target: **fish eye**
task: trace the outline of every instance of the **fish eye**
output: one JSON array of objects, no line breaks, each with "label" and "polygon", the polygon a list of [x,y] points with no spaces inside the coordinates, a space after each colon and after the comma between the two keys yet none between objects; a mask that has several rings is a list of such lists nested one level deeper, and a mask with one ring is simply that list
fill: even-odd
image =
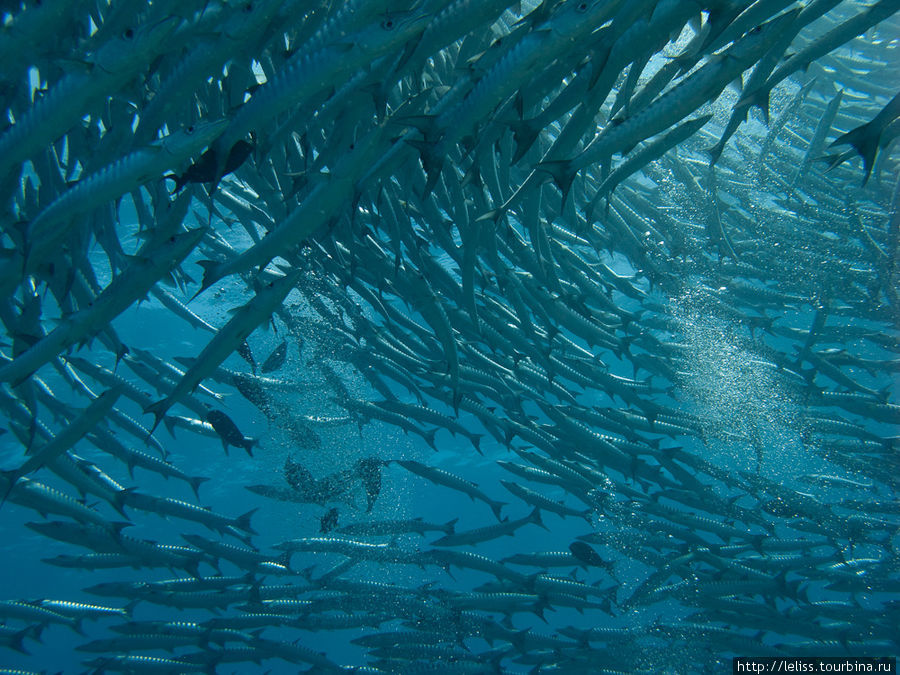
[{"label": "fish eye", "polygon": [[185,130],[186,133],[190,135],[191,134],[195,131],[195,126],[193,125],[189,125]]},{"label": "fish eye", "polygon": [[395,24],[394,20],[390,18],[386,18],[381,24],[382,28],[386,30],[391,30],[394,28]]},{"label": "fish eye", "polygon": [[588,2],[583,2],[579,3],[576,9],[580,12],[584,12],[587,11],[588,7]]},{"label": "fish eye", "polygon": [[253,11],[254,6],[252,2],[249,2],[244,5],[244,11],[248,13]]},{"label": "fish eye", "polygon": [[124,31],[123,36],[124,38],[129,40],[133,38],[134,36],[134,30],[131,28],[129,28]]}]

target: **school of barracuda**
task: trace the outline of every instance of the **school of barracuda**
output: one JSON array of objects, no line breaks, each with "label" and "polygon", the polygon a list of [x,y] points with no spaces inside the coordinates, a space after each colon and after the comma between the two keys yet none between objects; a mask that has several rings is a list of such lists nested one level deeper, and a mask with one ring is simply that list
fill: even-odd
[{"label": "school of barracuda", "polygon": [[[65,672],[185,673],[240,672],[480,673],[723,672],[734,655],[897,655],[900,610],[900,461],[897,453],[898,289],[900,82],[900,0],[531,0],[28,0],[2,3],[0,94],[6,113],[0,132],[0,321],[0,459],[5,568],[0,614],[0,673],[57,671],[53,645],[73,642]],[[66,578],[70,594],[43,593],[9,573],[15,564],[47,582]],[[190,338],[171,353],[158,336],[185,332]],[[402,510],[403,489],[421,492],[420,509]]]}]

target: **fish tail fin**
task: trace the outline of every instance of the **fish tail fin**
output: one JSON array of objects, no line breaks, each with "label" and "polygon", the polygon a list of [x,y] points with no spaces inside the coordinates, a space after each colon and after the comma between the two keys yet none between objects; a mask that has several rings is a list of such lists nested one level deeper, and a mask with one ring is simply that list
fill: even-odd
[{"label": "fish tail fin", "polygon": [[154,422],[149,431],[151,435],[155,430],[161,421],[165,418],[165,414],[171,405],[171,403],[167,397],[145,407],[144,412],[148,414],[153,414],[154,418]]},{"label": "fish tail fin", "polygon": [[427,444],[437,453],[437,450],[435,438],[437,429],[432,429],[423,433],[423,437]]},{"label": "fish tail fin", "polygon": [[840,136],[831,143],[829,147],[847,144],[851,145],[862,158],[865,171],[864,186],[870,177],[879,146],[881,136],[876,127],[872,127],[870,122],[855,128]]},{"label": "fish tail fin", "polygon": [[[199,561],[195,560],[188,560],[184,562],[178,564],[179,567],[184,570],[192,577],[199,580],[201,577],[199,573]],[[217,562],[214,564],[217,566]]]},{"label": "fish tail fin", "polygon": [[767,127],[769,126],[770,119],[769,112],[769,102],[770,88],[765,85],[745,95],[735,104],[734,109],[737,110],[744,108],[748,109],[754,106],[759,107]]},{"label": "fish tail fin", "polygon": [[114,371],[116,370],[120,362],[125,356],[129,354],[131,350],[127,345],[123,344],[119,344],[116,350],[116,355],[114,367]]},{"label": "fish tail fin", "polygon": [[252,535],[248,533],[242,533],[237,530],[236,526],[231,526],[220,531],[220,533],[226,533],[230,534],[236,538],[249,548],[253,548],[252,539]]},{"label": "fish tail fin", "polygon": [[130,619],[133,615],[135,607],[141,602],[142,598],[134,598],[123,607],[123,610]]},{"label": "fish tail fin", "polygon": [[10,636],[7,646],[12,649],[26,655],[32,655],[24,646],[23,641],[25,637],[31,637],[32,627],[30,626]]},{"label": "fish tail fin", "polygon": [[43,631],[47,626],[47,624],[35,624],[28,629],[30,633],[29,637],[40,643],[42,640],[42,635]]},{"label": "fish tail fin", "polygon": [[242,446],[250,457],[253,457],[253,453],[252,451],[254,447],[258,446],[259,442],[259,439],[246,437],[243,440]]},{"label": "fish tail fin", "polygon": [[174,173],[170,173],[162,176],[162,180],[172,180],[175,184],[173,188],[169,192],[169,196],[174,195],[178,193],[181,189],[181,185],[180,180],[178,175]]},{"label": "fish tail fin", "polygon": [[574,168],[571,160],[548,160],[540,162],[535,169],[549,174],[563,195],[563,204],[566,199],[578,170]]},{"label": "fish tail fin", "polygon": [[452,519],[445,523],[442,529],[447,535],[451,535],[455,533],[455,528],[457,521],[458,523],[459,517]]},{"label": "fish tail fin", "polygon": [[423,198],[427,198],[430,195],[440,178],[443,166],[443,162],[440,160],[431,160],[427,161],[423,160],[423,164],[426,168],[426,174],[427,178],[423,193]]},{"label": "fish tail fin", "polygon": [[511,163],[516,164],[520,161],[532,146],[539,136],[541,129],[533,119],[511,121],[507,123],[513,133],[513,137],[516,147]]},{"label": "fish tail fin", "polygon": [[14,469],[12,470],[0,471],[0,476],[9,484],[4,491],[2,499],[0,499],[0,508],[4,505],[15,486],[18,480],[22,477],[18,469]]},{"label": "fish tail fin", "polygon": [[136,488],[130,487],[118,491],[114,494],[113,499],[110,503],[113,508],[126,520],[117,522],[110,523],[110,528],[114,537],[118,538],[121,531],[124,527],[132,525],[127,515],[124,510],[127,498],[130,494],[138,492]]},{"label": "fish tail fin", "polygon": [[753,550],[760,554],[763,554],[763,550],[762,543],[764,539],[764,535],[752,535],[748,540]]},{"label": "fish tail fin", "polygon": [[255,508],[239,516],[235,519],[234,526],[244,531],[257,536],[258,534],[251,525],[251,518],[259,509]]},{"label": "fish tail fin", "polygon": [[29,225],[29,221],[20,220],[12,224],[6,231],[17,247],[21,248],[24,253],[23,258],[23,267],[27,262],[29,253],[32,247],[27,236]]},{"label": "fish tail fin", "polygon": [[199,501],[199,489],[200,485],[210,479],[206,477],[195,476],[193,477],[189,477],[188,481],[191,486],[192,490]]},{"label": "fish tail fin", "polygon": [[492,500],[488,502],[491,509],[498,521],[502,521],[501,510],[503,506],[504,506],[508,503],[499,501]]},{"label": "fish tail fin", "polygon": [[192,300],[199,295],[222,277],[220,270],[220,263],[212,260],[201,260],[196,262],[203,270],[203,275],[200,289],[193,295]]},{"label": "fish tail fin", "polygon": [[706,151],[710,157],[709,167],[713,167],[720,157],[724,149],[726,139],[725,139],[724,135],[722,139],[714,145],[706,149]]},{"label": "fish tail fin", "polygon": [[174,420],[168,417],[164,417],[163,422],[167,430],[174,440],[176,438],[175,431],[175,424]]},{"label": "fish tail fin", "polygon": [[829,164],[824,171],[830,171],[841,164],[852,156],[852,151],[848,152],[843,152],[826,155],[822,155],[819,159]]},{"label": "fish tail fin", "polygon": [[[291,566],[292,552],[293,551],[287,550],[277,558],[277,562],[278,562],[288,569],[292,570]],[[257,586],[258,589],[258,583]]]},{"label": "fish tail fin", "polygon": [[588,226],[593,223],[596,222],[595,213],[597,206],[603,198],[604,195],[599,189],[584,208],[584,219]]},{"label": "fish tail fin", "polygon": [[459,416],[459,407],[463,397],[463,393],[459,389],[458,379],[459,379],[458,371],[456,371],[453,376],[453,388],[452,405],[454,412],[457,417]]},{"label": "fish tail fin", "polygon": [[127,463],[127,468],[129,476],[133,481],[134,479],[134,470],[137,465],[133,460],[129,460]]},{"label": "fish tail fin", "polygon": [[621,581],[615,572],[614,566],[612,562],[608,562],[603,568],[606,573],[618,584],[622,583]]}]

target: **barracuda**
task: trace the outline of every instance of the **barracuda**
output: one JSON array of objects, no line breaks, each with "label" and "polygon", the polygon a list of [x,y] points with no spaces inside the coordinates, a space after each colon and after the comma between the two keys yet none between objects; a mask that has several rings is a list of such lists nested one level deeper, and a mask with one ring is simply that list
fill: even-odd
[{"label": "barracuda", "polygon": [[289,108],[299,106],[319,92],[348,77],[371,60],[412,39],[424,29],[428,15],[414,11],[405,16],[391,17],[366,27],[350,36],[343,36],[338,43],[324,46],[319,50],[311,52],[302,51],[289,61],[273,80],[268,82],[240,109],[216,144],[215,149],[222,162],[232,146],[251,131],[259,128],[267,121]]},{"label": "barracuda", "polygon": [[768,79],[758,88],[743,95],[738,105],[742,106],[757,105],[763,108],[767,117],[769,94],[774,86],[796,71],[807,67],[811,62],[861,34],[900,10],[900,3],[896,0],[880,0],[834,28],[793,55],[776,69]]},{"label": "barracuda", "polygon": [[591,510],[581,511],[568,507],[562,501],[555,501],[529,488],[510,481],[500,481],[509,491],[526,502],[541,510],[551,511],[562,517],[571,516],[583,518],[591,522]]},{"label": "barracuda", "polygon": [[3,501],[7,498],[19,479],[27,474],[47,465],[64,453],[103,419],[106,414],[112,407],[121,394],[118,390],[110,389],[99,396],[76,418],[49,441],[31,452],[29,458],[20,466],[16,469],[3,472],[3,476],[9,485],[5,491]]},{"label": "barracuda", "polygon": [[410,460],[396,460],[394,461],[405,469],[434,483],[466,494],[470,499],[482,501],[490,507],[496,517],[500,521],[500,512],[505,503],[490,499],[475,484],[460,478],[448,472],[424,465],[418,462]]},{"label": "barracuda", "polygon": [[169,17],[155,23],[141,26],[136,30],[130,30],[121,37],[112,38],[98,49],[92,60],[86,64],[82,72],[75,72],[63,78],[51,88],[47,95],[37,100],[30,110],[0,137],[0,183],[24,161],[60,137],[84,115],[104,100],[110,91],[116,91],[139,73],[164,47],[164,42],[170,37],[181,20],[177,17]]},{"label": "barracuda", "polygon": [[529,515],[519,519],[512,520],[506,519],[500,523],[472,530],[460,531],[446,535],[432,542],[432,546],[450,546],[475,545],[482,542],[496,539],[503,536],[513,536],[516,531],[526,525],[532,523],[544,527],[543,523],[540,517],[540,510],[536,508]]},{"label": "barracuda", "polygon": [[203,230],[198,229],[172,236],[163,241],[151,240],[142,247],[129,266],[113,279],[91,306],[76,312],[65,318],[58,327],[13,361],[0,367],[0,381],[17,382],[28,376],[66,349],[78,343],[86,343],[137,299],[143,298],[153,285],[186,257],[202,238]]},{"label": "barracuda", "polygon": [[[107,527],[109,522],[97,512],[68,495],[46,485],[23,476],[19,478],[12,486],[0,484],[0,490],[8,495],[7,500],[11,502],[31,509],[44,516],[48,514],[64,515],[83,523],[92,523],[101,527]],[[3,475],[2,481],[9,481],[7,477]]]},{"label": "barracuda", "polygon": [[24,73],[34,60],[52,52],[52,47],[45,38],[46,35],[56,35],[59,39],[70,41],[77,37],[78,30],[72,30],[75,17],[83,13],[88,3],[82,0],[53,0],[33,5],[13,15],[0,32],[0,63],[4,64],[3,78],[11,83],[20,81]]},{"label": "barracuda", "polygon": [[101,170],[81,180],[61,195],[35,217],[29,224],[25,233],[26,251],[26,270],[34,270],[47,256],[50,251],[78,221],[80,215],[138,188],[143,184],[160,177],[168,170],[175,168],[207,146],[225,130],[226,119],[213,122],[205,122],[170,134],[144,149],[135,151]]},{"label": "barracuda", "polygon": [[598,161],[608,167],[611,156],[619,152],[627,153],[640,141],[664,130],[681,119],[702,104],[717,97],[726,86],[763,55],[782,34],[789,29],[799,10],[794,10],[768,22],[734,44],[729,51],[715,58],[644,108],[631,114],[618,124],[610,125],[585,147],[583,151],[572,160],[541,164],[552,176],[566,194],[576,172]]},{"label": "barracuda", "polygon": [[[757,63],[747,81],[743,84],[742,91],[750,92],[762,85],[772,72],[803,25],[800,19],[801,12],[797,16],[792,27],[782,33],[762,59]],[[735,105],[724,131],[715,146],[710,149],[710,165],[714,165],[721,155],[726,144],[741,124],[747,121],[749,111],[745,106]],[[765,120],[768,125],[768,105],[764,112]]]},{"label": "barracuda", "polygon": [[235,518],[230,518],[213,512],[207,508],[196,506],[183,501],[170,498],[161,498],[142,494],[132,489],[126,489],[121,494],[121,504],[130,508],[155,513],[163,517],[171,516],[200,523],[209,529],[221,533],[241,537],[241,533],[256,534],[249,522],[256,509]]},{"label": "barracuda", "polygon": [[[262,0],[245,3],[241,10],[229,16],[216,34],[216,39],[212,41],[205,40],[182,59],[178,66],[160,86],[150,104],[142,110],[134,136],[136,143],[142,143],[151,140],[165,121],[211,75],[227,61],[239,54],[253,51],[255,42],[286,3],[275,0]],[[216,135],[225,130],[223,126]]]},{"label": "barracuda", "polygon": [[41,606],[21,601],[1,601],[0,606],[0,615],[5,619],[18,619],[37,622],[45,625],[52,623],[64,625],[71,628],[77,632],[81,632],[81,622],[63,614]]},{"label": "barracuda", "polygon": [[278,255],[287,255],[305,239],[341,215],[344,206],[354,198],[357,184],[376,156],[384,151],[387,140],[384,127],[378,127],[358,144],[354,152],[343,158],[309,196],[298,206],[273,230],[262,240],[233,259],[223,264],[206,261],[202,263],[204,270],[202,290],[228,275],[247,271],[255,267],[263,267]]},{"label": "barracuda", "polygon": [[201,352],[169,395],[160,401],[146,407],[145,412],[152,413],[155,418],[154,428],[158,425],[169,408],[185,395],[190,393],[224,361],[261,323],[268,321],[275,308],[281,304],[296,284],[301,275],[301,270],[294,270],[274,281],[258,292],[253,302],[239,308],[225,326],[220,329]]},{"label": "barracuda", "polygon": [[410,520],[362,522],[354,523],[340,527],[336,531],[342,534],[354,536],[394,536],[409,533],[424,534],[431,531],[439,531],[451,535],[455,530],[456,518],[442,524],[425,522],[421,517]]}]

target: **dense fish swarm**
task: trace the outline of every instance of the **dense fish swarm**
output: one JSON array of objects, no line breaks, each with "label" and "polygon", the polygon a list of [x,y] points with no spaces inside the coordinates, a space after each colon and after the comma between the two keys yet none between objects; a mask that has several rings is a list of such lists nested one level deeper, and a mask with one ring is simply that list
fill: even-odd
[{"label": "dense fish swarm", "polygon": [[4,540],[0,641],[1,672],[244,672],[476,673],[727,672],[733,656],[897,655],[900,591],[897,427],[899,182],[894,142],[900,131],[900,0],[531,0],[41,0],[2,3],[0,94],[6,113],[0,132],[0,427],[0,527]]}]

